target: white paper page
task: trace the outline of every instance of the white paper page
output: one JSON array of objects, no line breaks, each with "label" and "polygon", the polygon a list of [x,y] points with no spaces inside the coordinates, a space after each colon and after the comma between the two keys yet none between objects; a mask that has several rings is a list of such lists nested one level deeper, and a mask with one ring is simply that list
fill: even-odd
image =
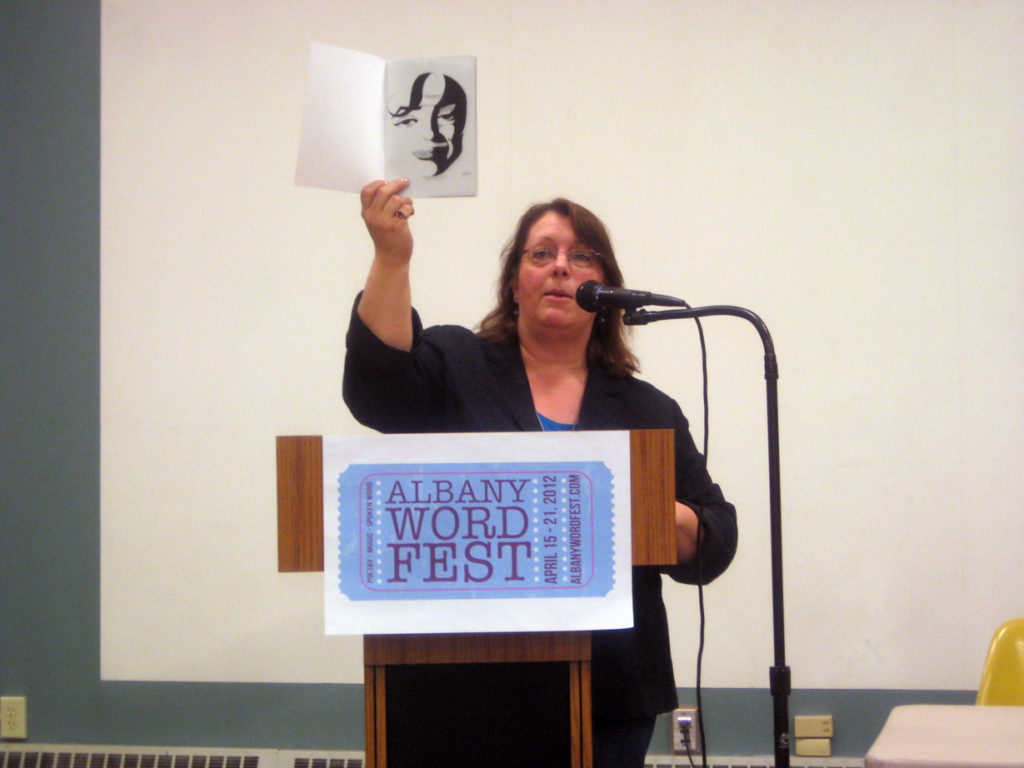
[{"label": "white paper page", "polygon": [[[515,433],[483,434],[324,436],[323,441],[324,481],[325,603],[325,630],[327,634],[369,634],[467,632],[566,631],[632,627],[632,594],[629,432],[604,431],[579,433]],[[407,599],[351,600],[338,588],[340,577],[339,549],[341,544],[338,521],[338,476],[351,465],[507,462],[524,462],[598,461],[610,470],[613,481],[612,516],[614,557],[612,587],[601,597],[524,597],[513,599]],[[349,534],[359,540],[358,530]]]},{"label": "white paper page", "polygon": [[304,111],[295,181],[298,185],[358,193],[370,181],[385,177],[385,166],[381,135],[381,116],[384,110],[384,83],[385,61],[375,56],[342,48],[313,43],[310,50],[306,105]]}]

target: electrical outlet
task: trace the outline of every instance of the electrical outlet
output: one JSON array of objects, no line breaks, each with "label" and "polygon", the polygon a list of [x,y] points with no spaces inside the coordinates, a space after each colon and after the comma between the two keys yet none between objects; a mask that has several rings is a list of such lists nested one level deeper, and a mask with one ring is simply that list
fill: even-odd
[{"label": "electrical outlet", "polygon": [[26,697],[5,696],[0,698],[0,739],[27,739],[27,728]]},{"label": "electrical outlet", "polygon": [[695,755],[701,752],[699,711],[697,707],[681,707],[672,712],[672,746],[674,754]]},{"label": "electrical outlet", "polygon": [[794,718],[794,737],[799,738],[832,738],[834,734],[833,718],[832,715],[799,715]]},{"label": "electrical outlet", "polygon": [[827,738],[797,738],[795,741],[795,755],[802,756],[827,757],[831,756],[831,740]]}]

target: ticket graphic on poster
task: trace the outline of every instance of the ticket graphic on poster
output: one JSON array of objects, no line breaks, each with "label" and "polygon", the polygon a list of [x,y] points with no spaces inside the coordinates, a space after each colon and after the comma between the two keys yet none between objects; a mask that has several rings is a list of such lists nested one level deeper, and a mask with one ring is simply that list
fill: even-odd
[{"label": "ticket graphic on poster", "polygon": [[494,598],[605,597],[614,587],[613,487],[611,471],[601,462],[531,462],[491,464],[455,463],[421,464],[351,464],[338,478],[338,588],[350,601]]}]

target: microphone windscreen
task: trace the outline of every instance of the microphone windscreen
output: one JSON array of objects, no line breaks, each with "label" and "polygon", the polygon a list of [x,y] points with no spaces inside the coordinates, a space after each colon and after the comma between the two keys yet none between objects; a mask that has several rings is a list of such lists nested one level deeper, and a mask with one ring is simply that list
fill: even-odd
[{"label": "microphone windscreen", "polygon": [[576,300],[578,305],[585,310],[589,312],[597,312],[600,306],[598,299],[598,294],[604,286],[598,280],[588,280],[580,285],[576,292]]}]

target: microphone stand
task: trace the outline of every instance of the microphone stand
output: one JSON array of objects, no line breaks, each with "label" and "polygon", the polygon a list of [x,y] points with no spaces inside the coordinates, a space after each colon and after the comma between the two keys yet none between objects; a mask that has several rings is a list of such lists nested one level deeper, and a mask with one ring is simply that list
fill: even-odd
[{"label": "microphone stand", "polygon": [[746,319],[754,325],[760,335],[765,351],[765,374],[767,394],[767,421],[769,473],[773,621],[774,629],[774,665],[770,670],[770,689],[774,705],[774,731],[775,765],[782,768],[790,767],[788,700],[791,689],[791,674],[785,660],[785,642],[783,598],[781,516],[777,388],[778,370],[772,339],[766,326],[759,316],[749,310],[734,306],[720,305],[697,308],[686,308],[651,311],[640,308],[626,310],[623,319],[625,325],[645,325],[654,321],[668,319],[694,319],[706,316],[732,316]]}]

